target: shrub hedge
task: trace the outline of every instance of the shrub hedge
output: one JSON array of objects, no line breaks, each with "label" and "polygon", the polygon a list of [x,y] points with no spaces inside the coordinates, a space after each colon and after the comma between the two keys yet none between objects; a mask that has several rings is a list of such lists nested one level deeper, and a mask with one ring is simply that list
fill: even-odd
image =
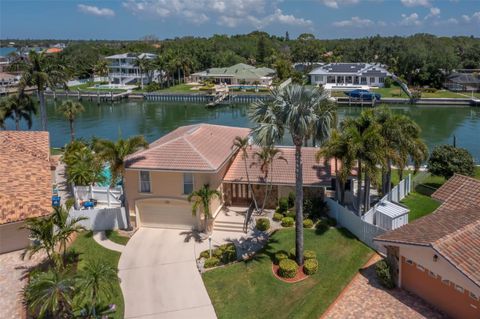
[{"label": "shrub hedge", "polygon": [[287,252],[283,250],[281,250],[276,253],[275,252],[274,261],[277,264],[279,264],[281,260],[288,259],[289,257]]},{"label": "shrub hedge", "polygon": [[270,220],[267,218],[260,218],[256,220],[256,228],[261,231],[267,231],[270,227]]},{"label": "shrub hedge", "polygon": [[215,257],[211,257],[211,258],[206,259],[204,265],[205,268],[210,268],[218,266],[220,264],[220,260],[219,259]]},{"label": "shrub hedge", "polygon": [[274,213],[273,218],[273,220],[279,222],[277,221],[281,221],[284,216],[283,214],[279,213]]},{"label": "shrub hedge", "polygon": [[284,213],[288,210],[289,206],[288,202],[288,198],[284,197],[281,197],[279,200],[279,205],[277,211],[279,213]]},{"label": "shrub hedge", "polygon": [[309,250],[305,250],[304,253],[304,260],[316,259],[316,255],[315,251]]},{"label": "shrub hedge", "polygon": [[205,250],[200,253],[200,257],[198,258],[204,258],[206,259],[210,257],[209,250]]},{"label": "shrub hedge", "polygon": [[[223,264],[227,264],[229,263],[237,260],[237,256],[236,249],[235,245],[233,243],[230,243],[219,246],[218,248],[212,250],[212,258],[216,258],[217,259]],[[199,259],[200,258],[210,259],[209,250],[205,250],[200,253]]]},{"label": "shrub hedge", "polygon": [[293,249],[292,247],[289,251],[289,258],[294,260],[296,256],[296,248],[294,247]]},{"label": "shrub hedge", "polygon": [[305,219],[303,222],[303,227],[306,228],[312,228],[313,226],[313,221],[310,219]]},{"label": "shrub hedge", "polygon": [[281,225],[284,227],[292,227],[294,224],[294,219],[290,217],[284,217],[283,219],[282,217]]},{"label": "shrub hedge", "polygon": [[312,275],[316,273],[318,269],[318,261],[315,259],[308,259],[304,261],[304,263],[303,270],[306,275]]},{"label": "shrub hedge", "polygon": [[293,278],[296,276],[298,267],[295,261],[288,259],[284,259],[279,262],[279,269],[278,273],[280,277],[287,278]]}]

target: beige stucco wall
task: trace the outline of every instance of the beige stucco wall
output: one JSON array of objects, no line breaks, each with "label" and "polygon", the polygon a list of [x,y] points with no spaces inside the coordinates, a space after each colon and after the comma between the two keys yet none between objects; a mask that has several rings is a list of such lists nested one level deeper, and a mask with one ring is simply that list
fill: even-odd
[{"label": "beige stucco wall", "polygon": [[28,246],[30,242],[28,238],[29,232],[25,229],[20,229],[24,224],[22,221],[17,223],[11,223],[3,225],[0,225],[0,254],[8,252],[22,249]]}]

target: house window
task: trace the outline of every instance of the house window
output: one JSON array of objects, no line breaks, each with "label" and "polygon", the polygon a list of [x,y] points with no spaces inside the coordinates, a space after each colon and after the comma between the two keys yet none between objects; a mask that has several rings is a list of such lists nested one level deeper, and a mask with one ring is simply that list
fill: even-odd
[{"label": "house window", "polygon": [[422,266],[418,264],[417,265],[416,267],[418,267],[416,268],[423,272],[424,270],[425,272],[425,268]]},{"label": "house window", "polygon": [[464,292],[464,288],[458,285],[455,285],[455,289],[460,292],[463,293]]},{"label": "house window", "polygon": [[370,83],[375,83],[375,77],[370,77]]},{"label": "house window", "polygon": [[367,84],[367,78],[365,77],[361,77],[361,84]]},{"label": "house window", "polygon": [[475,294],[471,292],[469,294],[470,298],[471,298],[477,301],[480,301],[480,297]]},{"label": "house window", "polygon": [[412,265],[413,265],[413,261],[409,259],[407,259],[406,262],[407,264]]},{"label": "house window", "polygon": [[442,279],[442,283],[445,285],[450,286],[450,281],[447,279]]},{"label": "house window", "polygon": [[183,193],[187,195],[192,193],[193,191],[193,174],[189,173],[184,173],[184,177],[183,180],[184,182]]},{"label": "house window", "polygon": [[323,82],[323,76],[321,75],[315,75],[315,82]]},{"label": "house window", "polygon": [[151,191],[150,171],[140,171],[140,192],[143,193],[150,193]]},{"label": "house window", "polygon": [[379,83],[384,83],[384,79],[386,79],[384,77],[380,77],[379,79]]}]

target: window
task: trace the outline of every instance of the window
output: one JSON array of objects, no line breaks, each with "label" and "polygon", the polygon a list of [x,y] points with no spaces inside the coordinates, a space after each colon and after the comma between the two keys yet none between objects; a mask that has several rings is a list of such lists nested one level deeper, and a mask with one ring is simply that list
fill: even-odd
[{"label": "window", "polygon": [[375,77],[370,77],[370,83],[375,83]]},{"label": "window", "polygon": [[361,77],[361,84],[367,84],[367,78],[365,77]]},{"label": "window", "polygon": [[407,259],[406,262],[407,264],[412,265],[413,265],[413,261],[409,259]]},{"label": "window", "polygon": [[447,279],[442,279],[442,283],[445,285],[450,286],[450,281]]},{"label": "window", "polygon": [[324,80],[324,79],[323,75],[315,75],[315,82],[323,82]]},{"label": "window", "polygon": [[455,289],[460,292],[463,293],[464,292],[464,288],[458,285],[455,285]]},{"label": "window", "polygon": [[189,173],[184,173],[184,177],[183,180],[184,184],[183,193],[187,195],[192,193],[193,191],[193,174]]},{"label": "window", "polygon": [[379,83],[384,83],[384,79],[386,79],[384,77],[380,77],[379,79]]},{"label": "window", "polygon": [[150,172],[148,171],[140,171],[140,192],[143,193],[150,193],[151,191]]}]

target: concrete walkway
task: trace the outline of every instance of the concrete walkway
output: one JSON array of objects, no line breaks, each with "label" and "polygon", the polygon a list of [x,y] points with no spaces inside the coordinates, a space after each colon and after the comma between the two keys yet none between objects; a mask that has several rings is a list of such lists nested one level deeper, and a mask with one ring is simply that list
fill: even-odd
[{"label": "concrete walkway", "polygon": [[215,312],[196,265],[196,253],[195,243],[198,239],[188,231],[150,228],[140,228],[129,241],[122,254],[119,263],[119,276],[121,280],[121,286],[125,302],[125,318],[195,318],[204,319],[216,318]]},{"label": "concrete walkway", "polygon": [[108,239],[105,233],[105,231],[94,231],[93,233],[93,237],[96,242],[107,249],[119,252],[123,252],[126,246],[119,244],[116,243]]}]

